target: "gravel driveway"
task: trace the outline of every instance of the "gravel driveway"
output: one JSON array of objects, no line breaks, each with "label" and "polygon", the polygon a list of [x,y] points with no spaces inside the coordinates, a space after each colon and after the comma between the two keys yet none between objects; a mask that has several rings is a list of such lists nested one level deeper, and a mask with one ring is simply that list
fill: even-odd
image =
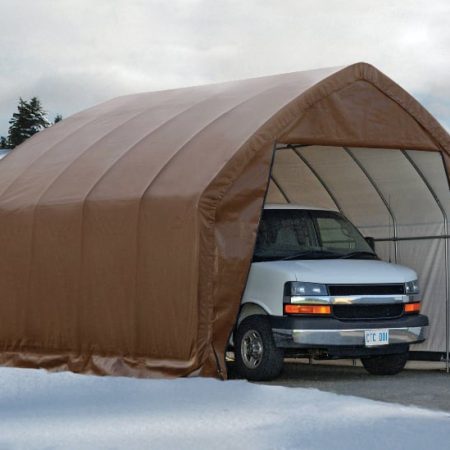
[{"label": "gravel driveway", "polygon": [[282,375],[276,380],[266,383],[274,385],[294,387],[309,387],[340,394],[350,395],[406,405],[413,405],[435,410],[450,411],[450,374],[446,374],[443,363],[425,363],[412,361],[408,363],[408,369],[395,376],[376,376],[370,375],[361,367],[353,367],[350,362],[345,366],[333,364],[322,364],[316,363],[312,364],[295,362],[286,362]]},{"label": "gravel driveway", "polygon": [[291,387],[308,387],[341,394],[358,396],[382,401],[422,407],[450,412],[450,374],[446,374],[443,363],[409,362],[406,370],[395,376],[376,376],[370,375],[361,367],[354,367],[350,361],[347,365],[336,365],[336,363],[316,363],[311,364],[298,362],[286,362],[283,373],[278,379],[264,384],[277,385]]}]

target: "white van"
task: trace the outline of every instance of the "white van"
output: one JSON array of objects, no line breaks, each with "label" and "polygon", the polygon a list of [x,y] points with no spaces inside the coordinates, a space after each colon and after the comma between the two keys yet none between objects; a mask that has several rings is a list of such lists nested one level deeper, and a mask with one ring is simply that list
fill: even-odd
[{"label": "white van", "polygon": [[367,372],[378,375],[395,374],[403,370],[408,358],[409,345],[425,341],[428,325],[428,317],[421,315],[417,274],[409,268],[380,261],[373,249],[373,240],[365,237],[340,213],[329,210],[291,205],[266,205],[262,215],[252,263],[235,332],[233,336],[236,366],[240,375],[252,380],[265,380],[274,378],[281,373],[284,356],[323,359],[346,358],[360,358]]}]

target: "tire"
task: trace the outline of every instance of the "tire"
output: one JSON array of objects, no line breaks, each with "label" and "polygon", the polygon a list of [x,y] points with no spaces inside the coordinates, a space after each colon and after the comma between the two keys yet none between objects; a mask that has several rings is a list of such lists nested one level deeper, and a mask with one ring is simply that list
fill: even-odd
[{"label": "tire", "polygon": [[242,321],[238,328],[235,338],[235,353],[236,369],[241,376],[252,381],[264,381],[271,380],[279,376],[282,370],[283,364],[283,350],[276,347],[274,341],[271,327],[268,318],[262,315],[248,317]]},{"label": "tire", "polygon": [[409,353],[407,351],[399,354],[383,355],[365,358],[362,358],[361,361],[364,367],[370,374],[375,375],[394,375],[400,372],[404,369],[405,365],[408,360]]}]

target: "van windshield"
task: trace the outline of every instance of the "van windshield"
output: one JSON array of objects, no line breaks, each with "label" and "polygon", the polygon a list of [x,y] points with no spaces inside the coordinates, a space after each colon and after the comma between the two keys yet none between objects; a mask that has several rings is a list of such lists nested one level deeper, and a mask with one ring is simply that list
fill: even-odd
[{"label": "van windshield", "polygon": [[357,259],[379,259],[359,231],[341,214],[334,212],[315,210],[285,209],[267,209],[263,211],[259,229],[254,254],[254,261],[324,259],[350,258]]}]

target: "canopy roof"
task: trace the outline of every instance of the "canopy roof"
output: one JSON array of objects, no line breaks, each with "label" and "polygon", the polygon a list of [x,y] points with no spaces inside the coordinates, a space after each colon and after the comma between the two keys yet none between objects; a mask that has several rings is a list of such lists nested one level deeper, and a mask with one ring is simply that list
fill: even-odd
[{"label": "canopy roof", "polygon": [[108,374],[147,376],[213,375],[224,374],[224,348],[237,315],[252,256],[257,227],[269,179],[275,143],[359,147],[440,152],[450,170],[450,136],[420,104],[395,83],[369,64],[360,63],[341,69],[322,69],[213,85],[133,95],[117,98],[79,113],[38,134],[13,151],[0,163],[0,273],[0,363]]}]

